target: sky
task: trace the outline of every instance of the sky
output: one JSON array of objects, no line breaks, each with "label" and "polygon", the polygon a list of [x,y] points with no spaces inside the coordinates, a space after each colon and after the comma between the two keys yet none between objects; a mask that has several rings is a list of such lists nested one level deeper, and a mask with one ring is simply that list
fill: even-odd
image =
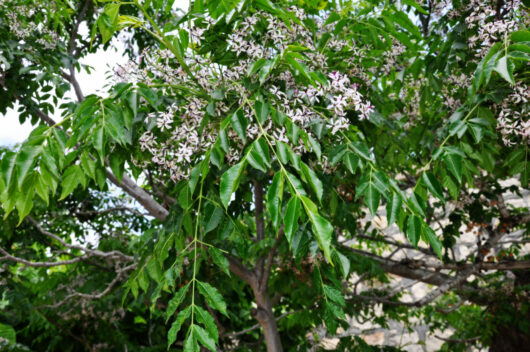
[{"label": "sky", "polygon": [[[124,55],[124,49],[122,43],[115,37],[110,47],[116,47],[117,51],[113,49],[106,50],[100,49],[96,52],[88,55],[84,58],[80,60],[81,64],[86,64],[92,67],[93,71],[90,75],[83,71],[75,73],[77,78],[85,96],[95,93],[102,88],[106,81],[105,76],[110,72],[119,64],[127,63],[127,59]],[[33,128],[28,119],[22,126],[19,121],[17,110],[18,104],[13,109],[9,109],[5,115],[0,114],[0,146],[13,146],[24,141],[28,136]],[[189,0],[176,0],[174,4],[174,8],[188,9]],[[72,88],[66,95],[67,99],[72,100],[76,100]],[[84,22],[80,29],[80,34],[86,34],[88,31]],[[55,121],[60,120],[58,112],[54,117]]]}]

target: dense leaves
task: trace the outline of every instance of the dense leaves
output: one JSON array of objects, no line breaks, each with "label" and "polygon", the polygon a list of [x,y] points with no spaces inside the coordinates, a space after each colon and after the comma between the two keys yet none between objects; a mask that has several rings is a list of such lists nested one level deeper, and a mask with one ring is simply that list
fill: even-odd
[{"label": "dense leaves", "polygon": [[[329,337],[349,328],[353,316],[387,328],[388,318],[410,324],[409,315],[429,324],[431,329],[446,328],[456,336],[442,348],[463,347],[467,343],[493,347],[499,333],[527,315],[527,261],[528,209],[519,203],[507,203],[508,192],[524,199],[528,194],[529,93],[528,72],[530,45],[527,7],[519,2],[461,1],[193,1],[184,13],[176,10],[172,0],[54,3],[7,0],[0,9],[0,112],[19,103],[21,122],[30,117],[35,129],[23,144],[0,151],[0,200],[5,214],[0,241],[2,268],[2,302],[7,313],[0,313],[0,335],[11,347],[42,350],[77,344],[88,350],[251,350],[310,350],[322,338],[307,339],[323,325]],[[104,95],[83,95],[75,76],[84,55],[102,46],[115,46],[115,38],[126,31],[133,33],[127,45],[131,62],[115,69]],[[412,302],[403,299],[407,290],[388,273],[438,287]],[[373,350],[361,338],[341,336],[335,350]],[[472,230],[479,235],[467,252],[457,249]],[[70,84],[78,100],[63,100]],[[88,36],[78,30],[82,23],[92,30]],[[521,324],[518,338],[528,332],[528,325]],[[458,318],[474,320],[475,324],[461,325]],[[483,323],[481,314],[492,316],[492,323]]]}]

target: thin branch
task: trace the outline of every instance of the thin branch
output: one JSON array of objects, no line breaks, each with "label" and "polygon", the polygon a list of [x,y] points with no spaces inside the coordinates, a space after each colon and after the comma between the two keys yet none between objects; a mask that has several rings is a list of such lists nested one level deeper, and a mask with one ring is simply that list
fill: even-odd
[{"label": "thin branch", "polygon": [[0,247],[0,251],[4,256],[0,258],[0,262],[8,260],[16,262],[31,267],[53,267],[63,265],[69,265],[85,260],[91,256],[89,255],[85,255],[68,260],[63,261],[51,262],[33,262],[22,258],[16,257],[8,253],[4,248]]},{"label": "thin branch", "polygon": [[40,233],[55,240],[65,247],[72,249],[77,249],[82,251],[88,254],[88,255],[106,258],[113,259],[122,259],[128,261],[133,261],[134,258],[116,250],[105,252],[98,250],[92,250],[79,245],[69,244],[59,237],[45,230],[41,227],[39,223],[30,216],[26,216],[26,220],[33,224],[37,229]]},{"label": "thin branch", "polygon": [[473,342],[480,339],[481,337],[482,336],[471,337],[473,338],[459,339],[445,338],[438,335],[435,335],[433,336],[440,340],[451,343],[466,343]]},{"label": "thin branch", "polygon": [[271,270],[274,257],[276,251],[280,242],[283,237],[284,233],[283,234],[283,230],[284,232],[283,225],[279,230],[278,236],[277,236],[274,244],[270,251],[269,251],[265,268],[261,279],[260,286],[262,290],[266,289],[270,275]]},{"label": "thin branch", "polygon": [[60,301],[52,305],[44,305],[38,308],[45,308],[54,309],[58,308],[64,304],[68,301],[73,298],[82,298],[91,300],[100,299],[109,293],[113,289],[123,276],[125,272],[131,270],[135,268],[137,264],[136,263],[117,270],[117,274],[115,278],[110,282],[104,290],[98,293],[90,294],[83,293],[79,292],[75,292],[67,296]]},{"label": "thin branch", "polygon": [[99,211],[75,211],[76,216],[77,215],[85,216],[92,215],[104,215],[112,212],[119,211],[123,211],[132,213],[132,214],[137,216],[142,217],[150,214],[144,214],[132,208],[124,206],[117,206],[119,207],[115,207],[106,209]]}]

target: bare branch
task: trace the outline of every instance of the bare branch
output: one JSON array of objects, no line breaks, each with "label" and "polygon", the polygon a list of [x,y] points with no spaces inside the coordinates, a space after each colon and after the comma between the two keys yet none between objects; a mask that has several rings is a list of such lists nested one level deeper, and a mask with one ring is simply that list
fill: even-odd
[{"label": "bare branch", "polygon": [[31,267],[53,267],[63,265],[68,265],[76,263],[85,260],[91,256],[89,255],[85,255],[68,260],[63,261],[51,262],[35,262],[29,261],[25,259],[13,256],[7,252],[4,248],[0,247],[0,251],[4,256],[0,258],[0,262],[8,260],[16,262]]},{"label": "bare branch", "polygon": [[112,212],[119,211],[124,211],[129,212],[137,216],[142,217],[150,214],[144,214],[132,208],[124,206],[117,206],[119,207],[115,207],[106,209],[99,211],[75,211],[75,214],[84,216],[91,215],[104,215]]},{"label": "bare branch", "polygon": [[92,250],[79,245],[69,244],[59,237],[45,230],[41,227],[39,223],[30,216],[27,216],[25,219],[34,225],[40,233],[55,240],[65,247],[72,249],[77,249],[82,251],[88,254],[88,255],[112,259],[122,259],[128,261],[133,261],[134,258],[116,250],[105,252],[98,250]]}]

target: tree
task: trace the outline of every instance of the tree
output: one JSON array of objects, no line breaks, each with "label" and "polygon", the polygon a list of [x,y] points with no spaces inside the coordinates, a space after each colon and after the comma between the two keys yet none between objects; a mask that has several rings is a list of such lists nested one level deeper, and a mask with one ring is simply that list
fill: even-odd
[{"label": "tree", "polygon": [[[516,350],[528,342],[528,207],[508,202],[508,191],[525,197],[528,193],[528,63],[530,56],[529,18],[526,5],[515,1],[276,1],[194,1],[184,16],[175,14],[172,0],[81,2],[75,4],[8,0],[0,10],[2,111],[19,102],[21,122],[29,116],[36,129],[20,147],[2,152],[0,191],[8,231],[1,235],[0,260],[11,265],[5,278],[7,312],[0,315],[5,338],[28,337],[28,329],[61,331],[41,338],[60,343],[74,339],[88,350],[142,348],[155,350],[177,346],[186,350],[255,350],[266,344],[268,351],[307,350],[314,344],[305,335],[323,323],[330,335],[349,325],[349,317],[370,317],[383,325],[390,318],[407,321],[412,314],[436,327],[457,327],[445,348],[464,348],[466,343]],[[130,64],[117,68],[107,96],[84,95],[76,78],[81,58],[127,28],[134,33]],[[403,287],[393,287],[390,274],[435,286],[422,299],[403,301]],[[464,227],[479,234],[468,255],[454,254]],[[107,310],[117,331],[116,336],[85,318]],[[337,350],[372,349],[358,337],[342,337]],[[96,248],[73,241],[71,233],[83,238],[93,230],[101,236]],[[384,234],[376,224],[382,220],[406,236],[406,243]],[[69,86],[78,100],[58,105]],[[139,324],[147,324],[147,343],[135,336]],[[81,35],[78,28],[84,20],[92,30],[89,38]],[[60,319],[75,320],[74,330],[67,329]],[[50,115],[58,109],[63,118],[56,122]],[[29,285],[36,277],[46,284]],[[11,303],[23,296],[24,306]]]}]

